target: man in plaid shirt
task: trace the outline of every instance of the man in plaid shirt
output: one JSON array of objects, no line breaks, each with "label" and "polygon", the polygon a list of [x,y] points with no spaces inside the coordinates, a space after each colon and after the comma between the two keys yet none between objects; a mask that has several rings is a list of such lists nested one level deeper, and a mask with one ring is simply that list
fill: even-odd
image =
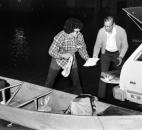
[{"label": "man in plaid shirt", "polygon": [[61,69],[63,69],[67,64],[70,57],[73,56],[73,63],[71,69],[71,76],[73,83],[74,88],[75,86],[75,93],[78,94],[82,93],[82,89],[80,83],[78,72],[77,63],[75,55],[76,52],[79,52],[80,56],[85,60],[86,60],[90,57],[89,56],[87,52],[86,47],[83,36],[80,31],[82,29],[83,25],[78,19],[72,18],[68,18],[70,19],[67,19],[64,25],[64,29],[55,36],[52,44],[49,49],[49,55],[53,57],[52,58],[48,74],[45,86],[49,88],[52,88],[53,85],[57,75]]}]

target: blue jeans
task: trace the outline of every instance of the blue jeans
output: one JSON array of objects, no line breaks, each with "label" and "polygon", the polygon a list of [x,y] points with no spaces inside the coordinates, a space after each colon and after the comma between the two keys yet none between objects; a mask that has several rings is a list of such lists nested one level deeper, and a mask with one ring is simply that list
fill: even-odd
[{"label": "blue jeans", "polygon": [[[55,82],[57,76],[61,69],[60,65],[59,67],[58,64],[57,65],[56,60],[53,58],[52,57],[51,62],[49,69],[48,75],[45,83],[45,87],[52,88]],[[73,86],[75,90],[75,92],[74,90],[75,94],[80,94],[82,93],[82,89],[81,87],[78,71],[77,62],[76,59],[74,64],[73,64],[70,72],[71,78],[73,85]]]},{"label": "blue jeans", "polygon": [[[119,57],[119,52],[111,53],[107,51],[105,53],[101,55],[101,72],[105,72],[110,71],[110,66],[112,63],[114,70],[119,70],[117,71],[121,70],[122,64],[118,66],[117,65],[119,62],[117,58]],[[98,93],[98,97],[103,98],[107,97],[106,96],[106,83],[105,83],[100,80],[99,84]]]}]

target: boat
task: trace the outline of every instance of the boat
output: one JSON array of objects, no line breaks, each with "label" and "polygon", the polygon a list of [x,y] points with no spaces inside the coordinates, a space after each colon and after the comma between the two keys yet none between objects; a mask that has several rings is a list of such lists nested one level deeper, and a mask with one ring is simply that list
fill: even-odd
[{"label": "boat", "polygon": [[[2,119],[11,122],[11,123],[38,130],[124,130],[129,129],[133,130],[142,129],[142,112],[133,110],[126,108],[124,108],[95,100],[96,110],[95,115],[87,116],[80,116],[76,115],[66,114],[64,112],[69,106],[71,102],[77,95],[72,94],[53,89],[30,83],[6,77],[0,76],[0,79],[7,81],[9,84],[9,86],[0,89],[0,90],[2,94],[0,108],[0,119]],[[41,110],[43,98],[45,99],[45,96],[48,100],[47,111],[43,111]],[[110,111],[113,111],[113,115],[109,114],[110,115],[104,114]],[[7,90],[9,90],[10,94],[9,98],[7,98]]]}]

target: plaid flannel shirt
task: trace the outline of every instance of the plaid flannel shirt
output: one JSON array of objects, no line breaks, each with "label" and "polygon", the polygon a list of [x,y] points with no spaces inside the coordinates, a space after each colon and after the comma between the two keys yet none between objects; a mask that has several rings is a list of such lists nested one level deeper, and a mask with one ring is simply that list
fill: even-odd
[{"label": "plaid flannel shirt", "polygon": [[[63,31],[62,31],[60,32],[55,36],[52,44],[49,49],[49,55],[56,59],[57,64],[61,67],[63,68],[67,63],[68,61],[68,59],[63,59],[65,58],[60,57],[60,55],[66,53],[70,53],[75,59],[75,52],[77,52],[78,51],[81,57],[86,60],[90,57],[89,56],[87,52],[86,47],[83,36],[80,32],[76,38],[74,37],[68,37],[68,34]],[[82,47],[78,49],[78,45]]]}]

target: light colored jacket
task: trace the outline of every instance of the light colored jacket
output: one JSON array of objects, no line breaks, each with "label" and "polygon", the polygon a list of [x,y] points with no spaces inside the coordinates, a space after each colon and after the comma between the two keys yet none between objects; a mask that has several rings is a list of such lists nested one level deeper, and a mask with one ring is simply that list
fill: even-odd
[{"label": "light colored jacket", "polygon": [[[115,25],[116,29],[116,42],[117,48],[120,54],[119,56],[123,58],[125,55],[127,51],[128,47],[127,35],[125,30],[121,27],[117,25]],[[101,53],[104,54],[105,52],[106,45],[107,39],[107,35],[105,31],[105,29],[103,26],[99,31],[97,37],[96,42],[95,44],[93,53],[93,57],[98,57],[98,56],[100,52],[101,49]]]}]

